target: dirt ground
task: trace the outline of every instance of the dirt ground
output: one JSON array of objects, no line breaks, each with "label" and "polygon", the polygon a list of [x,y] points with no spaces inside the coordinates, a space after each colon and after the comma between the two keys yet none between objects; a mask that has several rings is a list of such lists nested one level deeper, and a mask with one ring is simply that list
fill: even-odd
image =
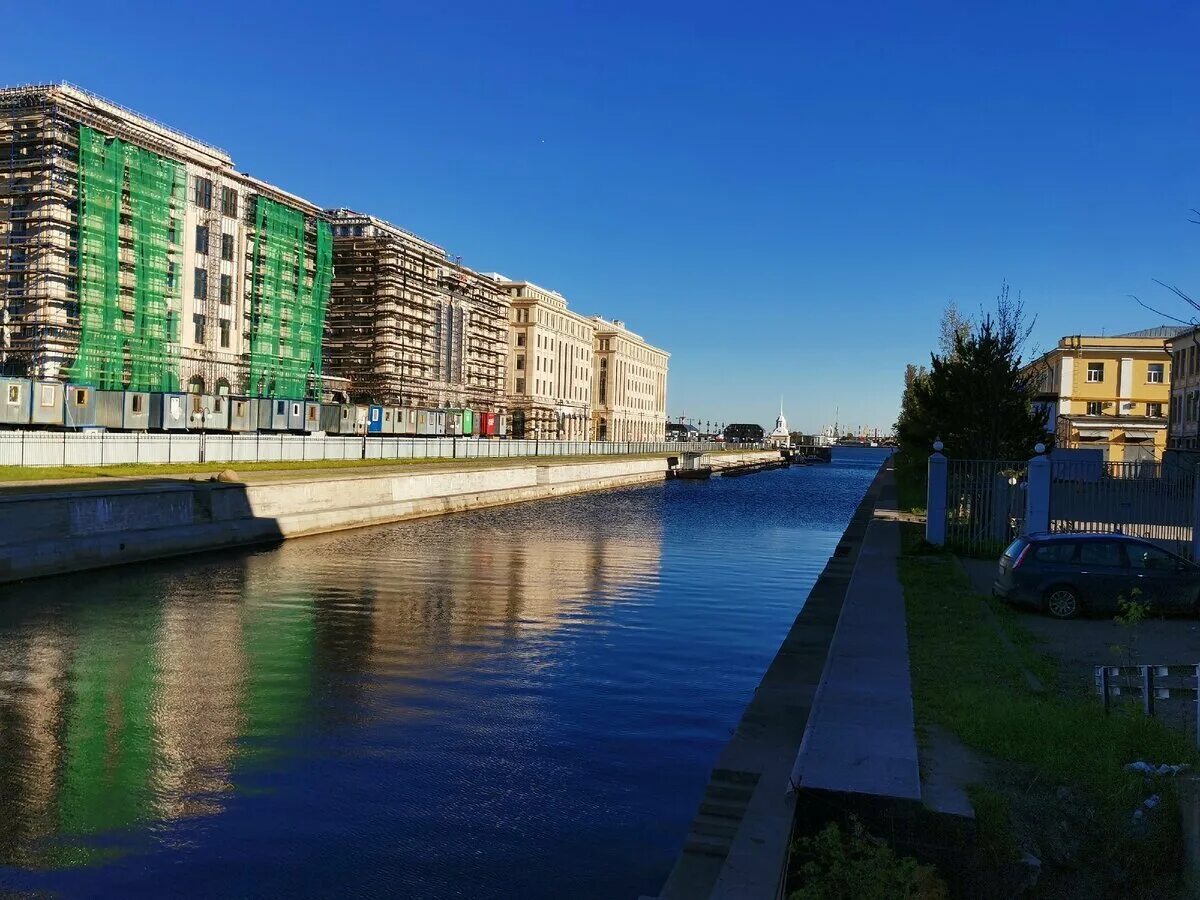
[{"label": "dirt ground", "polygon": [[[1017,610],[1021,626],[1034,635],[1040,650],[1056,658],[1060,664],[1061,687],[1066,690],[1095,693],[1095,667],[1101,665],[1126,665],[1128,657],[1113,648],[1127,645],[1130,639],[1129,631],[1111,618],[1085,618],[1063,621],[1035,612]],[[1200,663],[1200,620],[1193,618],[1149,618],[1138,626],[1137,657],[1141,664],[1194,666]],[[1195,701],[1178,698],[1159,702],[1159,713],[1180,727],[1196,728],[1197,705]],[[998,564],[988,560],[961,559],[975,591],[989,596]]]}]

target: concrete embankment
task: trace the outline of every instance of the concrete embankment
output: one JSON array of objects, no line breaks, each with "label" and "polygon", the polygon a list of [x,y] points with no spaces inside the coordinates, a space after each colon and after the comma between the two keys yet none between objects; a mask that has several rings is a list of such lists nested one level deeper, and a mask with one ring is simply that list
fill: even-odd
[{"label": "concrete embankment", "polygon": [[[0,583],[234,546],[274,542],[289,538],[447,513],[660,481],[668,470],[664,457],[538,463],[524,460],[485,468],[465,469],[446,464],[434,471],[349,474],[308,473],[299,477],[236,483],[170,480],[115,482],[110,488],[89,484],[85,489],[37,488],[0,494]],[[723,460],[754,465],[767,453],[722,453]]]}]

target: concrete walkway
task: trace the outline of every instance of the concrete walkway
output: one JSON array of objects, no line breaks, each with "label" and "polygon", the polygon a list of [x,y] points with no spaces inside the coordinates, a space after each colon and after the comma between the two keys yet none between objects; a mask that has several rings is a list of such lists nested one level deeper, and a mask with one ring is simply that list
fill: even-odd
[{"label": "concrete walkway", "polygon": [[[898,579],[897,560],[900,549],[899,524],[879,517],[870,524],[850,583],[806,733],[793,772],[793,781],[803,788],[917,801],[921,800],[921,780],[915,731],[903,590]],[[881,494],[880,511],[894,508],[894,491],[889,484]]]}]

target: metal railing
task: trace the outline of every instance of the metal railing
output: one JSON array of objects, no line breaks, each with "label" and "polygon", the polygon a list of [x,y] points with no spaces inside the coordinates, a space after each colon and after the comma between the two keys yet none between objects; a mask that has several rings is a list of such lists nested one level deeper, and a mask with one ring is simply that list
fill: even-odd
[{"label": "metal railing", "polygon": [[1025,487],[1028,465],[1025,461],[987,460],[963,460],[951,459],[947,471],[946,541],[949,546],[967,555],[984,555],[997,554],[1023,531],[1025,511]]},{"label": "metal railing", "polygon": [[1107,713],[1117,701],[1139,699],[1145,716],[1153,717],[1164,713],[1159,701],[1175,701],[1176,713],[1182,713],[1186,723],[1187,709],[1194,711],[1192,723],[1197,747],[1200,747],[1200,665],[1128,665],[1124,666],[1095,666],[1095,685]]},{"label": "metal railing", "polygon": [[476,459],[655,454],[673,455],[688,452],[746,451],[764,449],[762,444],[742,444],[616,441],[563,441],[434,437],[296,435],[277,433],[228,434],[212,433],[143,433],[0,431],[0,466],[50,467],[137,464],[177,464],[343,460]]}]

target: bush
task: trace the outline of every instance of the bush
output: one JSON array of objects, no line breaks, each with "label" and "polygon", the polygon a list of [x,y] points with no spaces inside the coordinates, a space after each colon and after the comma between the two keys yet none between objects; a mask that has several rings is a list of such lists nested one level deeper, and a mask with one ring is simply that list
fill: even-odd
[{"label": "bush", "polygon": [[898,857],[885,842],[866,833],[859,821],[852,819],[849,834],[844,834],[836,823],[830,823],[814,837],[799,839],[793,848],[790,900],[944,900],[948,895],[946,886],[933,867],[920,865],[912,858]]}]

